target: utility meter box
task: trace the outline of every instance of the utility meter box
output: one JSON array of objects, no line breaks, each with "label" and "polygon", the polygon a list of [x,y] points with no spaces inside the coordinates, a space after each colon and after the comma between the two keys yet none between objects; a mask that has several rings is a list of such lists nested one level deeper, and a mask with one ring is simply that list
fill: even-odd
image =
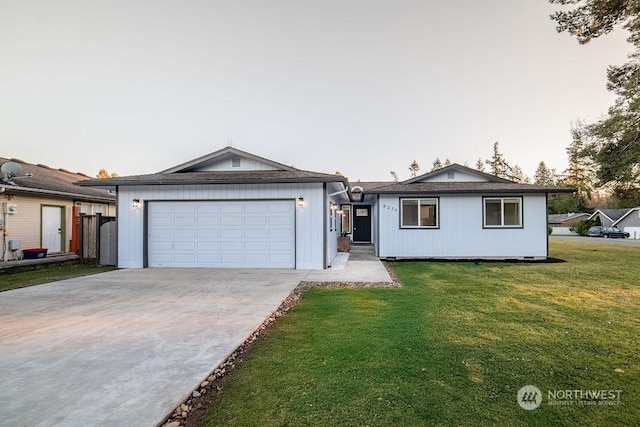
[{"label": "utility meter box", "polygon": [[18,212],[18,204],[8,203],[6,205],[6,213],[10,215],[15,214]]},{"label": "utility meter box", "polygon": [[20,241],[18,240],[9,240],[8,243],[8,249],[12,251],[16,251],[20,249]]}]

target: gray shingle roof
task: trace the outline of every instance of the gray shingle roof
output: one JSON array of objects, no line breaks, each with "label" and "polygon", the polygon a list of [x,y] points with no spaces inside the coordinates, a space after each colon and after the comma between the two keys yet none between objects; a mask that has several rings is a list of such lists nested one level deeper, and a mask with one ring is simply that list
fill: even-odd
[{"label": "gray shingle roof", "polygon": [[574,189],[509,182],[416,182],[412,183],[392,183],[388,185],[375,188],[369,191],[370,193],[385,194],[435,194],[458,193],[501,193],[505,194],[522,193],[569,193],[574,192]]},{"label": "gray shingle roof", "polygon": [[197,184],[230,184],[253,183],[288,183],[311,182],[342,182],[347,184],[346,178],[335,175],[292,169],[294,170],[231,171],[207,171],[176,173],[162,173],[101,179],[94,179],[77,182],[79,186],[101,186],[105,187],[114,186],[145,185],[174,185]]},{"label": "gray shingle roof", "polygon": [[567,221],[575,218],[578,217],[584,216],[585,218],[589,216],[591,214],[585,213],[567,213],[563,214],[552,214],[548,215],[548,223],[551,224],[561,224]]},{"label": "gray shingle roof", "polygon": [[[45,165],[39,164],[32,164],[16,159],[9,159],[0,157],[0,164],[10,160],[20,164],[22,170],[20,176],[12,178],[14,185],[0,181],[0,186],[5,187],[7,191],[53,195],[71,198],[77,200],[90,201],[111,202],[115,201],[115,195],[111,194],[106,190],[94,188],[82,188],[73,184],[79,180],[89,178],[89,176],[80,173],[76,173],[63,169],[55,169]],[[29,177],[25,175],[33,174]]]},{"label": "gray shingle roof", "polygon": [[600,211],[613,221],[615,222],[616,221],[626,214],[629,210],[630,209],[600,209]]}]

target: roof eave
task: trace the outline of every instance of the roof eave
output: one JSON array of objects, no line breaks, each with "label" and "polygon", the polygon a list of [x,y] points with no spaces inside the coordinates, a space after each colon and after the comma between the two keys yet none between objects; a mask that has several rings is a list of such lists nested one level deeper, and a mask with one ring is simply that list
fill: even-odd
[{"label": "roof eave", "polygon": [[283,183],[333,182],[339,182],[346,186],[348,185],[346,179],[338,179],[327,177],[289,178],[255,178],[239,180],[201,179],[171,180],[169,175],[166,180],[158,180],[112,181],[105,183],[97,182],[102,180],[81,181],[76,183],[76,185],[87,187],[98,187],[103,188],[107,187],[126,186],[171,185],[195,185],[218,184],[253,184],[268,183],[272,184]]},{"label": "roof eave", "polygon": [[553,189],[515,189],[454,189],[432,190],[424,191],[426,190],[386,190],[379,191],[373,190],[368,191],[365,193],[374,194],[453,194],[457,193],[462,194],[467,194],[471,193],[476,194],[488,194],[492,193],[499,194],[549,194],[572,193],[576,190],[563,188]]},{"label": "roof eave", "polygon": [[32,194],[40,195],[40,194],[44,195],[61,197],[74,199],[75,200],[98,201],[102,202],[115,203],[116,200],[115,195],[112,197],[106,197],[82,194],[41,189],[17,186],[3,186],[7,189],[4,191],[12,192]]},{"label": "roof eave", "polygon": [[258,156],[230,146],[228,146],[218,150],[207,154],[178,165],[172,167],[159,172],[159,173],[164,174],[178,173],[189,169],[195,166],[229,154],[234,155],[241,156],[267,164],[277,169],[289,171],[297,169],[290,166],[285,165],[275,161]]}]

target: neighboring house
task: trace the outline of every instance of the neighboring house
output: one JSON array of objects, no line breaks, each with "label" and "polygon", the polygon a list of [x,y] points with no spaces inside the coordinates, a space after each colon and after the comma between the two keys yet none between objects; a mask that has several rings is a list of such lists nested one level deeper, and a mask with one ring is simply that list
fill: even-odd
[{"label": "neighboring house", "polygon": [[625,214],[613,223],[613,225],[630,234],[630,238],[635,239],[640,239],[640,207],[634,207],[636,208],[627,209]]},{"label": "neighboring house", "polygon": [[581,221],[585,220],[591,215],[588,213],[567,213],[563,214],[554,214],[548,215],[548,223],[552,228],[552,235],[574,235],[578,234],[573,231],[573,227]]},{"label": "neighboring house", "polygon": [[310,269],[326,269],[337,253],[337,237],[349,233],[354,243],[373,243],[380,258],[506,259],[545,259],[548,255],[546,194],[574,191],[569,189],[516,183],[455,164],[403,182],[350,183],[341,176],[299,170],[231,147],[220,150],[155,174],[84,181],[77,185],[103,187],[116,190],[118,201],[118,268],[169,267],[264,267]]},{"label": "neighboring house", "polygon": [[[0,250],[0,260],[9,260],[19,256],[20,250],[30,248],[47,248],[49,253],[66,252],[71,251],[71,245],[74,213],[115,215],[115,195],[101,189],[79,187],[73,184],[80,179],[90,178],[86,175],[61,169],[54,169],[41,164],[35,165],[16,159],[0,158],[0,164],[5,165],[4,170],[14,169],[19,172],[12,176],[0,173],[0,199],[2,210],[0,214],[0,228],[4,231],[0,236],[3,250]],[[19,245],[19,250],[10,250],[9,245],[10,240],[12,249]]]},{"label": "neighboring house", "polygon": [[595,221],[601,225],[605,227],[610,227],[624,215],[628,212],[629,209],[597,209],[588,219]]}]

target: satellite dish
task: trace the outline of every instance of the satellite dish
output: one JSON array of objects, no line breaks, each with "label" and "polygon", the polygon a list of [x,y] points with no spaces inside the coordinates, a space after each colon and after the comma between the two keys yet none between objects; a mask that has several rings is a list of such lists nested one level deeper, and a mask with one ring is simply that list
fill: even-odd
[{"label": "satellite dish", "polygon": [[12,161],[8,161],[0,165],[0,171],[2,174],[3,181],[10,182],[12,178],[17,176],[22,172],[22,167],[17,163]]}]

